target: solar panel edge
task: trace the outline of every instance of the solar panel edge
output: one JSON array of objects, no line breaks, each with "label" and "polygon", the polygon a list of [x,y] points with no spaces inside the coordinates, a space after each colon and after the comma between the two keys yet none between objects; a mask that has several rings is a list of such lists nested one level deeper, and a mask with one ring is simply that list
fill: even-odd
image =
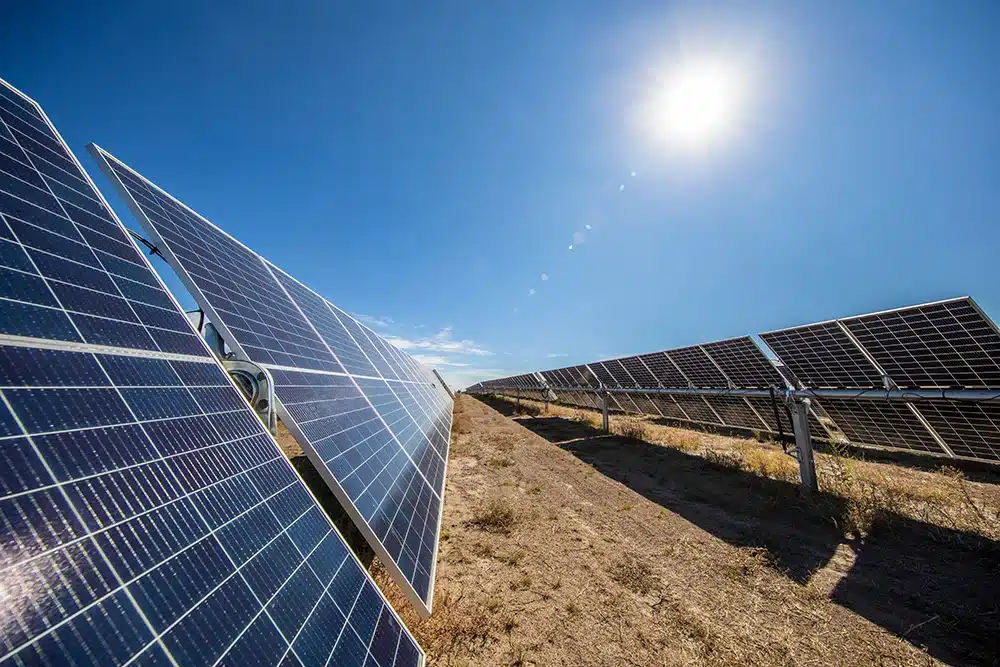
[{"label": "solar panel edge", "polygon": [[[210,350],[207,344],[188,321],[188,327],[199,343],[204,352],[204,356],[131,348],[97,345],[86,343],[71,343],[67,345],[48,339],[34,339],[22,336],[5,336],[4,344],[35,349],[56,349],[73,354],[114,355],[153,359],[172,359],[214,366],[224,378],[231,393],[239,397],[244,409],[252,415],[266,436],[276,455],[312,501],[311,507],[319,508],[331,533],[339,539],[357,566],[382,600],[383,606],[390,609],[399,626],[412,641],[419,655],[419,665],[425,663],[425,654],[403,621],[378,587],[374,584],[363,565],[348,546],[342,535],[323,510],[316,497],[298,474],[277,443],[260,421],[244,395]],[[165,294],[176,312],[180,315],[184,312],[179,303],[152,266],[87,171],[39,104],[1,78],[0,83],[7,89],[21,96],[33,106],[85,181],[115,225],[121,230],[142,260],[142,264]],[[34,437],[17,416],[16,412],[4,398],[13,418],[17,419],[25,438],[30,440]],[[160,633],[151,627],[154,643],[160,641]],[[119,386],[113,385],[117,393],[121,395]],[[144,613],[136,603],[140,616]],[[116,578],[121,579],[113,566]],[[135,417],[131,407],[127,409]],[[75,503],[70,503],[76,512]],[[145,650],[151,643],[140,649]],[[87,536],[92,535],[88,529]]]},{"label": "solar panel edge", "polygon": [[[292,434],[324,481],[334,494],[342,507],[365,537],[366,541],[379,556],[380,560],[397,582],[406,582],[399,587],[418,611],[425,618],[431,615],[434,587],[430,586],[428,599],[424,601],[408,580],[380,539],[357,509],[353,501],[305,435],[295,420],[291,418],[283,404],[279,401],[275,406],[286,427]],[[437,553],[435,549],[435,567]],[[441,505],[443,511],[443,497]]]},{"label": "solar panel edge", "polygon": [[[172,250],[120,179],[108,160],[114,160],[133,173],[139,173],[96,144],[91,142],[87,149],[98,163],[101,169],[110,180],[171,267],[208,317],[219,329],[238,357],[256,364],[242,346]],[[332,475],[321,475],[343,506],[352,510],[349,514],[370,545],[378,554],[410,601],[423,616],[430,616],[434,587],[432,578],[428,599],[424,601],[368,524],[354,507],[353,503],[340,484],[331,485],[328,478]],[[280,400],[275,400],[275,408],[283,422],[321,473],[326,470],[327,466]],[[376,415],[401,451],[409,458],[410,455],[350,373],[341,374],[315,369],[288,368],[297,371],[304,371],[350,378],[352,384]],[[278,286],[330,354],[343,367],[325,339],[319,335],[313,322],[302,313],[301,306],[288,293],[285,287],[275,278]],[[271,266],[300,283],[302,283],[245,245],[239,244],[257,259],[272,278]],[[163,194],[230,238],[233,238],[168,193],[157,186]],[[441,517],[440,510],[436,532],[440,535]],[[410,459],[421,478],[424,472]],[[425,479],[429,487],[437,495],[436,488]],[[387,382],[380,375],[371,379]],[[316,295],[314,290],[304,286]]]}]

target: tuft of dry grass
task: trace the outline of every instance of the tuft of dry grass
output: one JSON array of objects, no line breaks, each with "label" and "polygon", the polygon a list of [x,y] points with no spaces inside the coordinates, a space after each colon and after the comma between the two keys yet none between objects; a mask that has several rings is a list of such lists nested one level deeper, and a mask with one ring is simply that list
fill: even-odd
[{"label": "tuft of dry grass", "polygon": [[651,566],[634,554],[626,553],[613,562],[608,569],[609,574],[613,580],[635,593],[641,595],[647,595],[656,587],[657,581]]},{"label": "tuft of dry grass", "polygon": [[467,522],[468,526],[487,532],[506,535],[510,533],[518,520],[516,512],[510,502],[504,499],[495,499],[476,509],[472,519]]},{"label": "tuft of dry grass", "polygon": [[603,426],[602,421],[602,417],[593,412],[584,410],[576,410],[570,413],[569,417],[571,421],[593,428],[600,428]]},{"label": "tuft of dry grass", "polygon": [[612,432],[623,437],[645,442],[649,436],[645,421],[640,418],[628,416],[612,420],[611,427]]},{"label": "tuft of dry grass", "polygon": [[509,457],[501,457],[497,458],[488,459],[487,464],[488,466],[494,468],[506,468],[514,465],[515,461]]}]

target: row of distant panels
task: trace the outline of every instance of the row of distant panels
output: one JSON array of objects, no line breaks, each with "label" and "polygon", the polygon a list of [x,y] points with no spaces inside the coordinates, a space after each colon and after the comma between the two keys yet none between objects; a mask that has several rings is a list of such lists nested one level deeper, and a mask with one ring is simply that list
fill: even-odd
[{"label": "row of distant panels", "polygon": [[[1000,389],[1000,331],[971,298],[963,297],[939,302],[763,333],[760,338],[770,347],[781,364],[773,363],[750,336],[543,371],[550,383],[558,386],[605,387],[724,388],[765,388],[790,383],[810,388],[884,388],[886,377],[894,387],[906,388]],[[538,379],[528,374],[490,382],[535,385]]]},{"label": "row of distant panels", "polygon": [[[811,434],[815,439],[826,439],[829,431],[836,437],[838,430],[854,444],[889,448],[935,455],[946,455],[939,444],[907,405],[883,401],[824,398],[821,403],[813,400],[815,408],[810,414]],[[612,394],[610,407],[625,412],[646,414],[686,422],[715,426],[723,426],[778,434],[774,403],[766,397],[714,395]],[[1000,462],[1000,404],[935,400],[918,402],[914,407],[942,438],[957,457]],[[559,391],[556,396],[560,402],[581,407],[602,409],[601,396],[592,392]],[[786,412],[778,400],[782,432],[789,435],[792,431]],[[546,394],[539,390],[525,389],[519,395],[541,401],[547,400]],[[478,388],[472,392],[489,390]]]},{"label": "row of distant panels", "polygon": [[430,613],[453,402],[431,372],[322,296],[204,218],[164,190],[99,147],[89,148],[162,254],[237,355],[271,369],[279,415],[411,601],[424,613]]}]

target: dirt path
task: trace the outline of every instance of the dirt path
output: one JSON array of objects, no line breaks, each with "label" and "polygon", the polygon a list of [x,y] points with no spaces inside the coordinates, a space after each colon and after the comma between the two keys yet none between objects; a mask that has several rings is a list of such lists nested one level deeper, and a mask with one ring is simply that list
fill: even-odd
[{"label": "dirt path", "polygon": [[837,499],[803,500],[796,484],[729,470],[679,450],[600,433],[589,427],[563,418],[521,418],[522,426],[469,396],[457,398],[433,616],[419,620],[376,562],[372,569],[436,665],[890,665],[997,664],[999,550],[993,540],[965,540],[904,517],[864,538],[847,539],[830,517]]}]

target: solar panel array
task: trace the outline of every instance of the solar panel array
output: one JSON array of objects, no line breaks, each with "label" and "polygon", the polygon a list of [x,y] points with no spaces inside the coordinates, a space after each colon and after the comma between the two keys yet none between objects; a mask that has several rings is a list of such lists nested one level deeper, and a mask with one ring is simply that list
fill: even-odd
[{"label": "solar panel array", "polygon": [[[775,418],[775,402],[768,397],[725,395],[731,389],[775,389],[779,394],[789,387],[802,390],[855,389],[859,394],[814,399],[811,417],[813,436],[844,435],[857,444],[996,462],[1000,461],[1000,401],[975,403],[937,398],[906,402],[874,401],[860,394],[885,389],[1000,390],[1000,331],[971,298],[962,298],[768,332],[759,336],[777,357],[773,362],[750,336],[589,364],[594,380],[591,385],[613,389],[710,389],[718,393],[699,395],[612,394],[613,406],[624,411],[638,411],[685,421],[774,432],[791,430],[782,409]],[[578,406],[599,407],[597,395],[558,391],[560,398]],[[565,380],[571,368],[540,372],[553,387],[568,386]],[[507,380],[487,381],[469,389],[472,393],[505,387]]]},{"label": "solar panel array", "polygon": [[203,664],[410,666],[423,664],[422,652],[228,376],[196,334],[55,129],[35,103],[0,80],[0,453],[0,505],[3,605],[0,609],[0,663],[20,665]]},{"label": "solar panel array", "polygon": [[313,290],[278,268],[102,149],[92,145],[91,150],[151,238],[237,355],[269,369],[274,379],[278,413],[404,591],[423,613],[430,614],[453,404],[428,370]]}]

